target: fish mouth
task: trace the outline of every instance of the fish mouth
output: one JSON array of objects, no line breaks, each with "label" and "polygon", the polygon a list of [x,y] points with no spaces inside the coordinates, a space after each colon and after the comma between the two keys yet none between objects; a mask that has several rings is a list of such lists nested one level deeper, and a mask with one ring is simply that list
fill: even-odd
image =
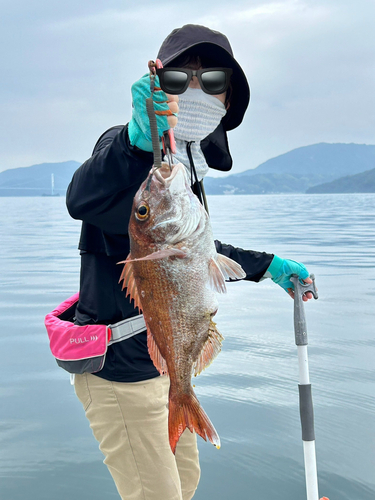
[{"label": "fish mouth", "polygon": [[158,168],[153,168],[151,171],[151,175],[154,175],[159,182],[166,188],[170,188],[173,182],[181,171],[185,180],[186,176],[185,171],[185,167],[180,163],[170,166],[167,162],[162,162],[162,166]]}]

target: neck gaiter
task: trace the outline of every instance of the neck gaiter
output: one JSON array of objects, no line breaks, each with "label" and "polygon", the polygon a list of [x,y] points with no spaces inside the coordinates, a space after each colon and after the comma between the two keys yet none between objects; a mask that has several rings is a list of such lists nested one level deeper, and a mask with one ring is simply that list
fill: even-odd
[{"label": "neck gaiter", "polygon": [[[190,178],[190,162],[187,153],[187,143],[192,141],[191,148],[191,152],[196,170],[198,179],[201,180],[207,173],[209,168],[206,161],[200,146],[200,142],[212,132],[216,129],[226,112],[224,104],[217,98],[205,93],[200,89],[189,88],[179,96],[179,104],[178,123],[173,129],[176,142],[176,152],[173,156],[173,163],[181,162],[187,169]],[[194,182],[195,178],[190,180]]]}]

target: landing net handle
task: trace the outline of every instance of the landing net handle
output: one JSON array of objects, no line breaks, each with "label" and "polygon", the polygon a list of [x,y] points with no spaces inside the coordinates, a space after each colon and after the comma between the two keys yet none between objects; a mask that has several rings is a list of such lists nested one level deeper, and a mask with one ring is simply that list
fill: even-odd
[{"label": "landing net handle", "polygon": [[[302,296],[307,292],[312,292],[314,299],[318,299],[317,289],[315,283],[315,276],[311,273],[312,284],[301,283],[297,275],[292,275],[291,280],[295,286],[294,309],[294,322],[295,342],[297,346],[299,370],[299,396],[300,412],[304,457],[307,500],[319,500],[315,442],[314,419],[311,386],[309,374],[308,356],[307,349],[308,342],[307,335],[307,328]],[[320,500],[329,500],[326,496]]]}]

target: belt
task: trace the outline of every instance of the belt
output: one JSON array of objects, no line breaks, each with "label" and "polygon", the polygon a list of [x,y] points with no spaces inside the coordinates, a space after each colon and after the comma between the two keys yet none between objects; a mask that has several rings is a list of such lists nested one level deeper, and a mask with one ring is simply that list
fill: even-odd
[{"label": "belt", "polygon": [[112,332],[110,338],[108,345],[125,340],[145,330],[146,326],[144,318],[142,314],[140,315],[123,320],[115,324],[108,325],[108,329]]}]

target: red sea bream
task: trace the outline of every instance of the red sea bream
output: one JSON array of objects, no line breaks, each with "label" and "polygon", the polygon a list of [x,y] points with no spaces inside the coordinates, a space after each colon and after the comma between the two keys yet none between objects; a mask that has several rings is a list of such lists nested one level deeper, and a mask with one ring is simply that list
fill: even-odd
[{"label": "red sea bream", "polygon": [[208,214],[190,188],[185,168],[182,164],[173,165],[172,169],[164,162],[161,169],[153,168],[135,196],[129,224],[130,251],[121,276],[123,287],[139,309],[143,311],[148,333],[148,349],[154,364],[162,375],[168,375],[170,379],[169,404],[169,441],[173,452],[182,433],[187,427],[219,448],[220,442],[218,434],[198,401],[191,384],[192,374],[198,375],[214,358],[220,351],[223,338],[217,329],[213,319],[218,307],[216,293],[226,292],[225,280],[245,278],[245,274],[240,265],[216,251]]}]

